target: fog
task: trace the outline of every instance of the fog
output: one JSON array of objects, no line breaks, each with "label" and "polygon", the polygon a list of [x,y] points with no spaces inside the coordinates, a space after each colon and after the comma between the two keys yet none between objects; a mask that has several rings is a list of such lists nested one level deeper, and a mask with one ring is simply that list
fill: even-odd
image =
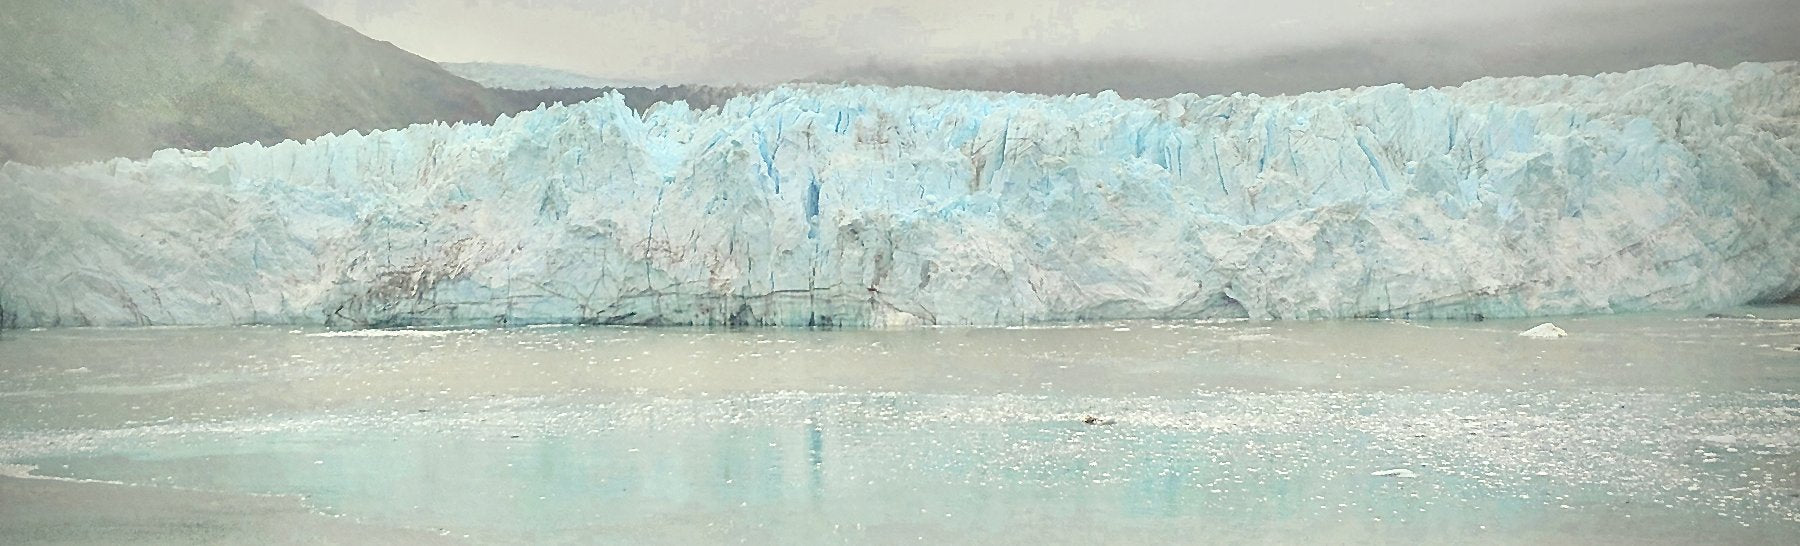
[{"label": "fog", "polygon": [[[791,0],[741,1],[653,0],[466,0],[447,2],[352,0],[308,0],[321,13],[433,60],[531,64],[628,81],[761,84],[802,79],[837,79],[979,87],[1008,87],[1014,81],[978,82],[996,67],[1007,67],[1026,80],[1060,80],[1058,86],[1019,80],[1013,87],[1056,92],[1099,86],[1126,87],[1149,95],[1167,90],[1281,92],[1395,81],[1419,85],[1450,83],[1477,76],[1626,70],[1654,64],[1692,61],[1714,64],[1800,58],[1800,0],[1514,0],[1393,0],[1387,1],[1295,0],[1244,2],[1213,0],[998,0],[983,2],[940,0]],[[1155,66],[1126,75],[1109,73],[1119,63]],[[1145,73],[1176,71],[1167,82]]]}]

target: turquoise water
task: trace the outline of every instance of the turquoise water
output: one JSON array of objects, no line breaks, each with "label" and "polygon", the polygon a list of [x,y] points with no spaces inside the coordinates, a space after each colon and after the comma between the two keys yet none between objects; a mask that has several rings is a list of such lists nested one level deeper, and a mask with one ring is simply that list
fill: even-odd
[{"label": "turquoise water", "polygon": [[[700,331],[560,328],[345,336],[272,328],[9,332],[0,391],[0,461],[33,465],[38,475],[234,493],[301,495],[317,511],[382,526],[432,530],[475,542],[1023,543],[1262,542],[1785,542],[1800,531],[1800,325],[1774,308],[1754,320],[1643,316],[1559,320],[1572,337],[1551,342],[1517,338],[1532,323],[1138,323],[1039,329],[949,329],[890,332]],[[1411,477],[1374,475],[1404,469]]]}]

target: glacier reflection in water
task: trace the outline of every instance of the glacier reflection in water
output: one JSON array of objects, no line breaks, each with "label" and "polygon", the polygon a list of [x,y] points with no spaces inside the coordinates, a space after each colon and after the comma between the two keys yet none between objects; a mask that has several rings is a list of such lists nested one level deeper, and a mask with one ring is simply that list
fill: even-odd
[{"label": "glacier reflection in water", "polygon": [[1558,320],[1572,337],[1539,342],[1514,335],[1536,323],[1133,323],[1038,329],[943,329],[890,332],[705,331],[572,328],[346,336],[277,329],[61,330],[8,334],[0,394],[0,462],[35,464],[37,474],[226,492],[300,494],[316,509],[383,526],[432,529],[482,542],[960,542],[1375,541],[1576,542],[1625,539],[1771,543],[1800,531],[1800,325],[1778,308],[1756,310],[1759,320],[1637,316]]}]

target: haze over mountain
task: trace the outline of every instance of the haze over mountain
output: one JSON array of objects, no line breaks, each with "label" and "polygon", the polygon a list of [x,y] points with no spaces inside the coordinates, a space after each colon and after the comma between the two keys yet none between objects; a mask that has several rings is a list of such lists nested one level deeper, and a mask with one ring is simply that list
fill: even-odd
[{"label": "haze over mountain", "polygon": [[[1696,62],[1725,67],[1749,59],[1800,59],[1800,13],[1795,0],[1687,0],[1605,1],[1552,9],[1543,2],[1479,12],[1483,19],[1406,0],[1352,10],[1327,4],[1317,13],[1258,8],[1241,12],[1241,21],[1206,20],[1213,3],[1178,6],[1161,0],[1141,0],[1122,7],[1061,0],[1052,9],[1010,2],[960,11],[938,1],[864,9],[841,2],[780,0],[761,11],[678,2],[542,0],[531,9],[493,12],[499,4],[305,0],[324,13],[443,60],[484,61],[448,65],[489,85],[484,87],[394,44],[376,40],[291,0],[143,0],[15,0],[0,17],[0,160],[47,164],[121,156],[138,158],[165,147],[201,148],[392,128],[429,121],[484,121],[551,102],[575,103],[607,93],[606,83],[687,82],[690,86],[618,88],[634,109],[680,99],[699,109],[779,82],[841,82],[1064,94],[1115,90],[1128,97],[1245,92],[1272,94],[1398,82],[1414,87],[1451,84],[1486,76],[1616,71],[1657,63]],[[613,44],[675,16],[690,31]],[[563,47],[539,47],[546,37],[568,39]],[[753,82],[750,86],[693,85],[722,81]],[[911,39],[893,34],[907,28],[925,33]],[[1323,21],[1321,13],[1337,15],[1346,22]],[[460,48],[479,47],[481,59]],[[1037,34],[1014,32],[1023,23]]]},{"label": "haze over mountain", "polygon": [[417,0],[305,0],[329,16],[436,60],[530,64],[613,78],[679,83],[765,85],[792,81],[869,83],[1049,93],[1084,93],[1113,88],[1126,96],[1252,92],[1268,95],[1392,83],[1418,87],[1454,84],[1482,77],[1619,72],[1655,65],[1691,62],[1728,67],[1744,61],[1800,60],[1800,0],[1383,0],[1265,0],[997,0],[975,3],[951,0],[572,0],[425,2]]},{"label": "haze over mountain", "polygon": [[[1211,58],[1206,55],[1125,57],[1099,59],[1067,58],[1016,61],[993,59],[930,63],[877,60],[824,72],[808,79],[812,81],[1062,94],[1092,93],[1111,89],[1126,97],[1155,98],[1184,93],[1208,94],[1255,93],[1271,95],[1402,82],[1413,88],[1453,85],[1485,77],[1612,73],[1654,65],[1690,62],[1725,67],[1748,61],[1800,59],[1800,33],[1786,30],[1800,28],[1800,2],[1789,0],[1726,1],[1738,10],[1706,5],[1653,5],[1630,11],[1581,11],[1559,19],[1522,18],[1487,22],[1487,28],[1461,27],[1265,53],[1243,58]],[[1515,42],[1486,37],[1493,29],[1509,35],[1519,29],[1530,29]]]},{"label": "haze over mountain", "polygon": [[[0,144],[0,160],[44,164],[125,156],[138,158],[163,147],[208,148],[250,141],[272,142],[354,130],[369,131],[435,121],[488,121],[500,114],[535,108],[544,96],[492,90],[449,73],[434,62],[361,34],[288,0],[147,0],[128,2],[97,0],[12,0],[0,13]],[[563,94],[557,100],[584,100],[601,94],[597,89]]]},{"label": "haze over mountain", "polygon": [[626,87],[654,87],[658,84],[639,81],[612,80],[568,71],[523,64],[471,62],[467,63],[439,63],[444,68],[457,76],[476,82],[488,88],[526,91],[552,89]]}]

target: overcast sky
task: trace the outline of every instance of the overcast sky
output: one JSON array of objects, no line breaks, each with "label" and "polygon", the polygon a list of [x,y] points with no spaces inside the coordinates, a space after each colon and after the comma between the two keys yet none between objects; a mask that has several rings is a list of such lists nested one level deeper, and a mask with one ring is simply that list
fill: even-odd
[{"label": "overcast sky", "polygon": [[502,62],[538,65],[619,80],[683,83],[765,83],[811,77],[870,62],[926,66],[934,63],[1088,61],[1123,58],[1229,64],[1344,47],[1401,48],[1423,43],[1456,44],[1443,52],[1411,51],[1402,58],[1438,60],[1478,71],[1488,65],[1501,72],[1555,71],[1593,50],[1600,69],[1623,70],[1661,62],[1800,59],[1800,0],[760,0],[305,0],[323,14],[432,60]]}]

